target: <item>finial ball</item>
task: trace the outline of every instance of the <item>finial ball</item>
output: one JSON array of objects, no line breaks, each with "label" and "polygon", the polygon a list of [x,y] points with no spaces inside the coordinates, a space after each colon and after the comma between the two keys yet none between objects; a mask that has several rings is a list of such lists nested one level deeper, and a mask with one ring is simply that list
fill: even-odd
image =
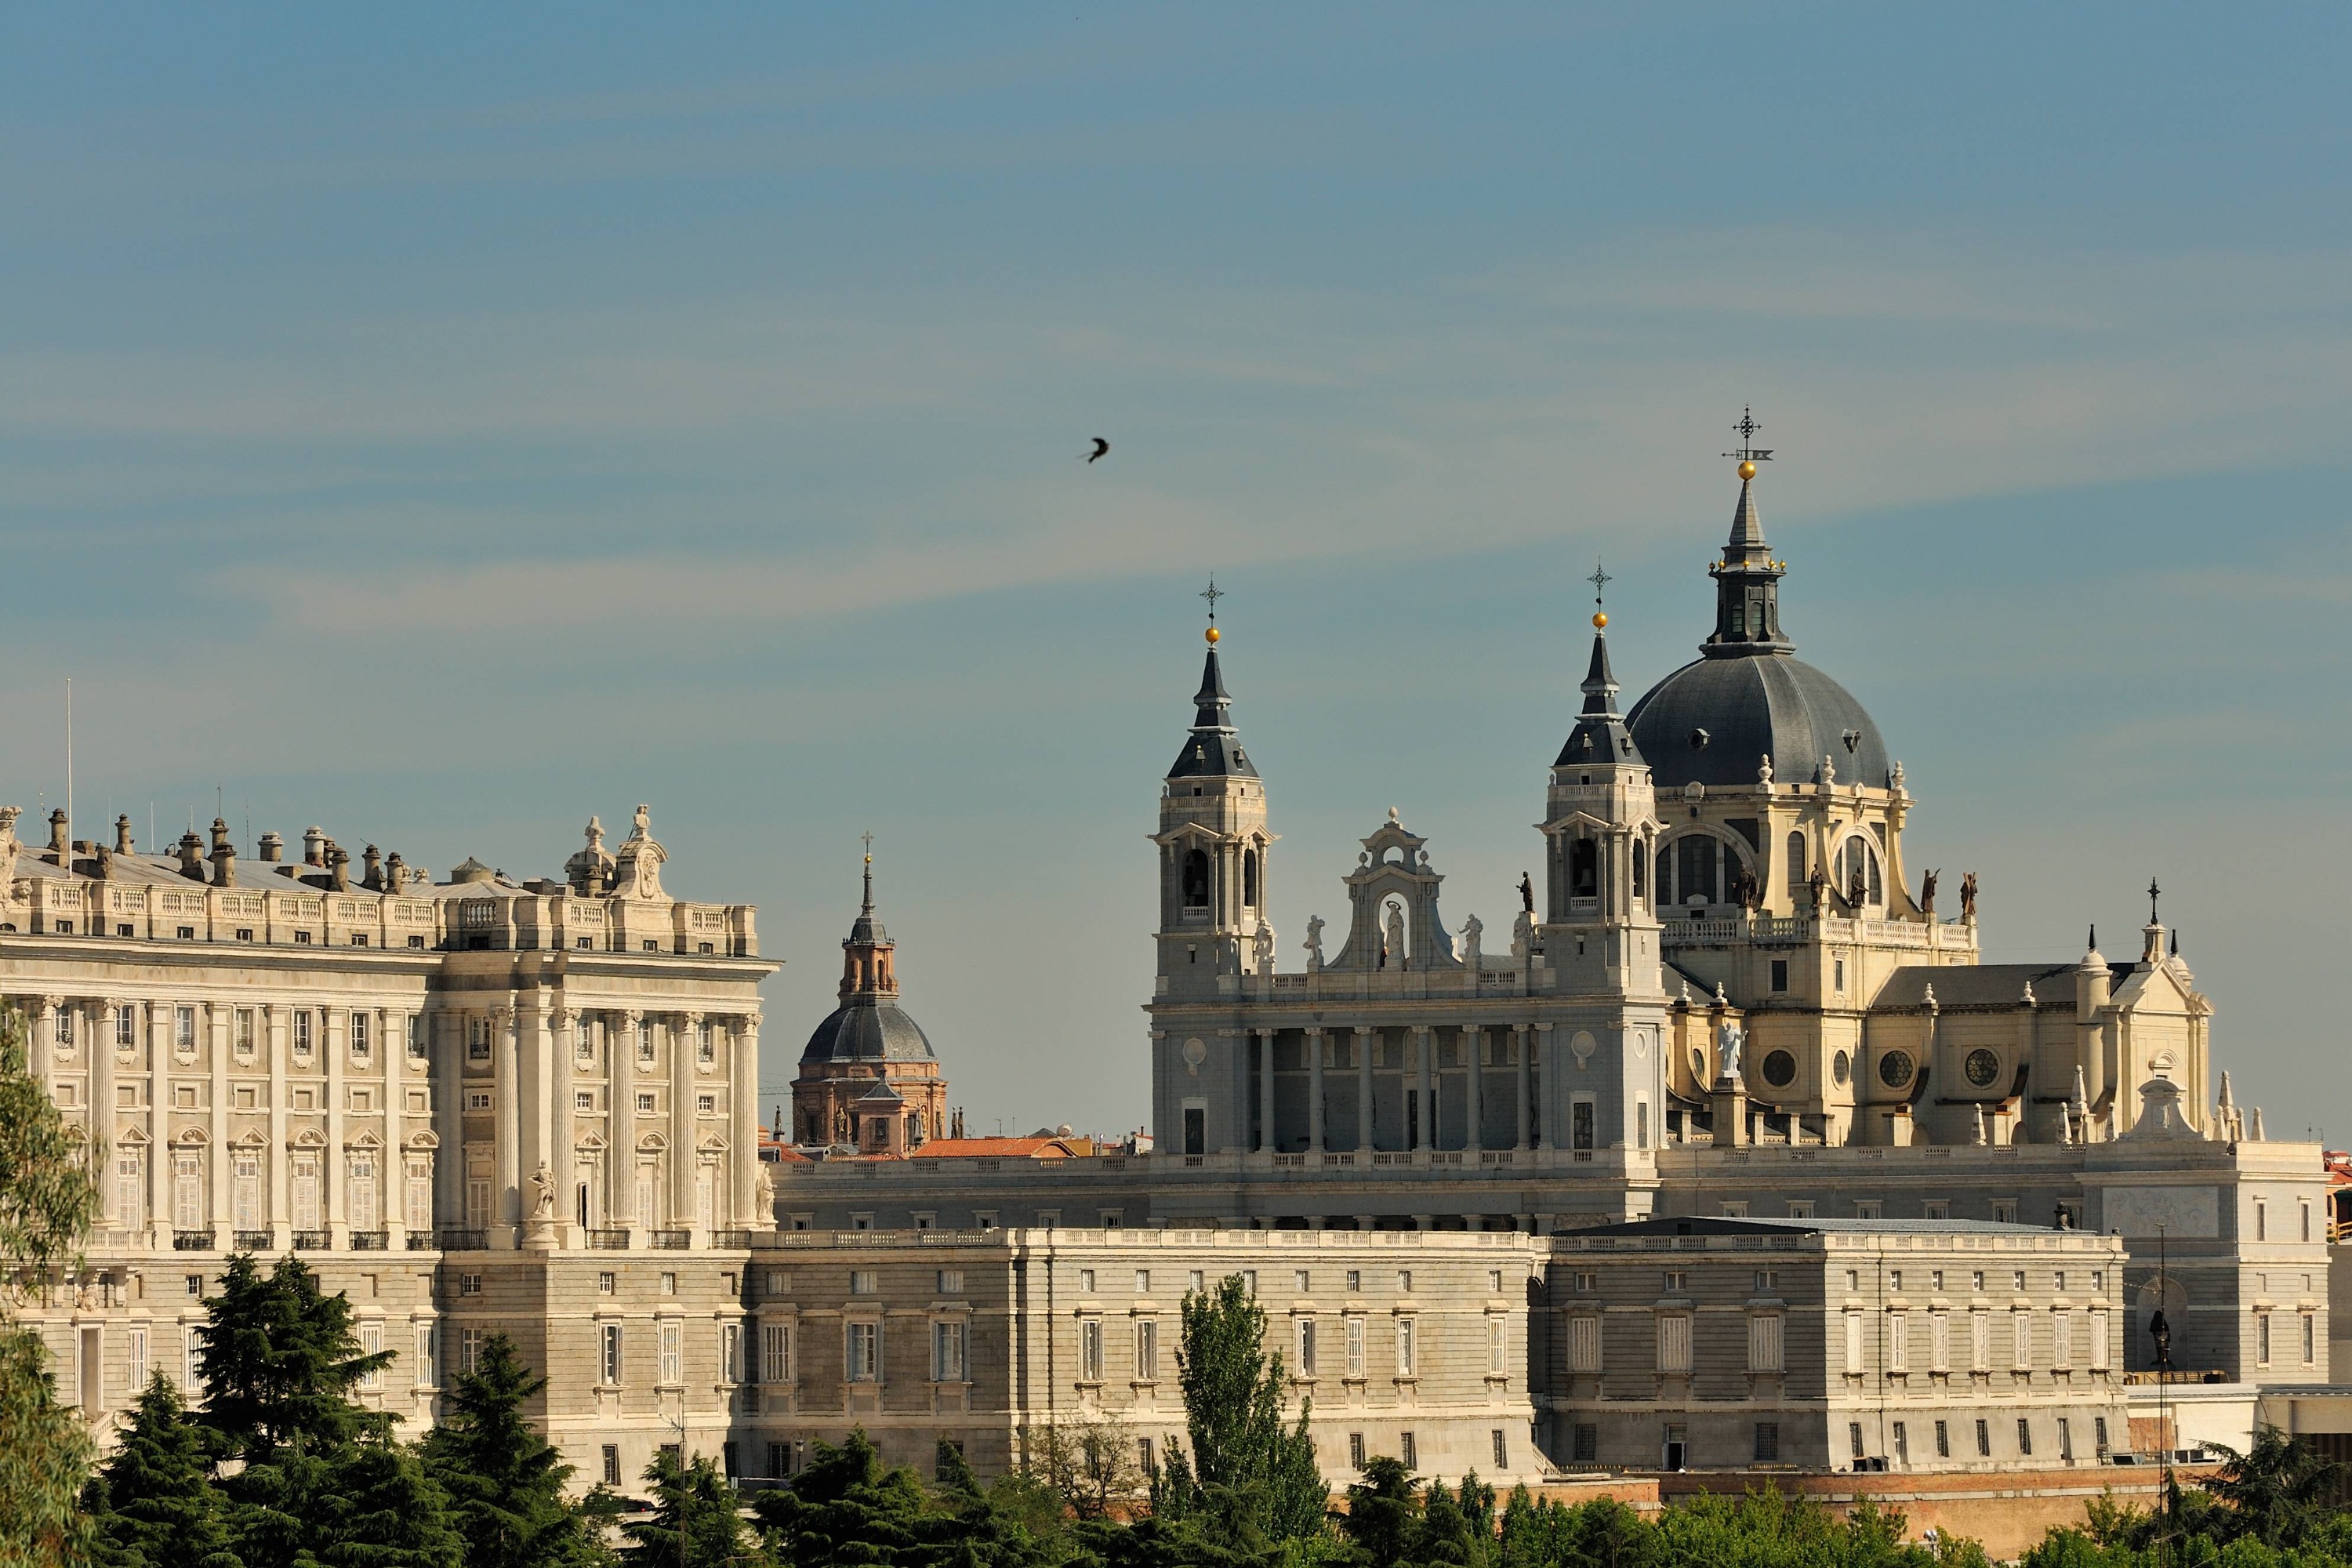
[{"label": "finial ball", "polygon": [[1220,639],[1220,630],[1213,625],[1208,627],[1205,632],[1205,640],[1211,645],[1216,644]]},{"label": "finial ball", "polygon": [[1609,618],[1605,613],[1596,612],[1591,618],[1591,623],[1596,630],[1605,629],[1608,624]]},{"label": "finial ball", "polygon": [[1740,478],[1744,480],[1753,479],[1757,470],[1753,461],[1744,460],[1738,465],[1738,471]]}]

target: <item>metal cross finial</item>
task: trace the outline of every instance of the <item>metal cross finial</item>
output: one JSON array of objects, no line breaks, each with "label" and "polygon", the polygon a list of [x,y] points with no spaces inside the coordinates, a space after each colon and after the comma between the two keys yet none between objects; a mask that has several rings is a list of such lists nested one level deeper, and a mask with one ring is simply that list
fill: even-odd
[{"label": "metal cross finial", "polygon": [[1752,408],[1743,405],[1743,418],[1733,426],[1735,433],[1740,436],[1741,443],[1738,448],[1722,456],[1741,461],[1769,461],[1772,457],[1771,449],[1757,448],[1752,446],[1752,437],[1763,426],[1752,418]]},{"label": "metal cross finial", "polygon": [[874,837],[869,831],[861,835],[861,838],[868,856],[870,857],[870,847]]},{"label": "metal cross finial", "polygon": [[1602,604],[1602,594],[1606,582],[1612,580],[1596,559],[1596,571],[1585,580],[1592,584],[1596,591],[1595,604],[1597,607]]},{"label": "metal cross finial", "polygon": [[1226,595],[1223,592],[1217,589],[1212,575],[1207,588],[1200,595],[1209,603],[1209,618],[1213,624],[1215,614],[1215,604],[1218,599]]},{"label": "metal cross finial", "polygon": [[2153,876],[2147,890],[2151,900],[2150,925],[2158,923],[2158,902],[2160,891],[2157,879]]}]

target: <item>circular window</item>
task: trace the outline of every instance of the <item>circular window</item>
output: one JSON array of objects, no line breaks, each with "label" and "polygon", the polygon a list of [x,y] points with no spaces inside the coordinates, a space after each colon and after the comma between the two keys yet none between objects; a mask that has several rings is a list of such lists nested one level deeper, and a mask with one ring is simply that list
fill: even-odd
[{"label": "circular window", "polygon": [[1914,1070],[1912,1059],[1907,1053],[1897,1050],[1884,1054],[1879,1061],[1878,1073],[1883,1083],[1889,1088],[1900,1089],[1911,1083]]},{"label": "circular window", "polygon": [[1797,1071],[1797,1064],[1792,1055],[1785,1050],[1774,1050],[1766,1056],[1761,1066],[1762,1075],[1767,1083],[1777,1088],[1786,1087],[1793,1081]]},{"label": "circular window", "polygon": [[1701,1050],[1695,1047],[1691,1052],[1691,1068],[1693,1079],[1704,1084],[1706,1079],[1705,1055]]},{"label": "circular window", "polygon": [[1847,1084],[1850,1077],[1851,1066],[1848,1053],[1840,1049],[1832,1058],[1832,1074],[1835,1084],[1842,1087]]},{"label": "circular window", "polygon": [[1986,1048],[1979,1048],[1970,1052],[1964,1060],[1964,1070],[1969,1082],[1979,1088],[1990,1087],[1999,1076],[2000,1059],[1995,1051]]}]

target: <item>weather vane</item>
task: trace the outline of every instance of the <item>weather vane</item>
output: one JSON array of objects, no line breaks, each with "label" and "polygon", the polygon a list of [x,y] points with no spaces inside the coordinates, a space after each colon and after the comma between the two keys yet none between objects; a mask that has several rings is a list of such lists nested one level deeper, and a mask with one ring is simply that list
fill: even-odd
[{"label": "weather vane", "polygon": [[1752,408],[1743,405],[1743,418],[1732,427],[1741,438],[1741,445],[1735,451],[1723,454],[1725,458],[1734,458],[1744,464],[1770,460],[1772,457],[1771,449],[1757,448],[1752,446],[1752,437],[1762,426],[1752,418]]}]

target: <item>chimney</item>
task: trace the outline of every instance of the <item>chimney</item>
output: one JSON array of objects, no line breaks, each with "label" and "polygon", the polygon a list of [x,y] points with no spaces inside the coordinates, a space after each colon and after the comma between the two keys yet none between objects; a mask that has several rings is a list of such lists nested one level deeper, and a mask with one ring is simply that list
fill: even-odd
[{"label": "chimney", "polygon": [[331,840],[326,842],[325,856],[328,870],[328,886],[331,891],[346,892],[350,890],[349,867],[351,857]]},{"label": "chimney", "polygon": [[196,832],[191,829],[183,835],[176,847],[183,876],[194,880],[202,881],[205,879],[204,847],[203,841]]},{"label": "chimney", "polygon": [[132,836],[131,819],[126,813],[119,816],[115,824],[116,838],[112,852],[119,855],[130,855],[133,852],[134,843]]},{"label": "chimney", "polygon": [[211,856],[213,866],[213,885],[223,888],[232,888],[236,885],[235,868],[236,853],[225,832],[218,836]]},{"label": "chimney", "polygon": [[305,865],[323,868],[327,863],[325,852],[328,841],[320,826],[313,826],[304,829]]},{"label": "chimney", "polygon": [[[49,850],[56,856],[62,858],[68,853],[68,819],[63,808],[52,810],[49,817],[50,830]],[[64,864],[61,858],[58,863]]]},{"label": "chimney", "polygon": [[211,848],[215,853],[230,846],[231,842],[228,826],[224,818],[216,816],[211,824]]},{"label": "chimney", "polygon": [[384,878],[387,890],[395,894],[401,892],[407,884],[407,873],[402,857],[396,851],[390,854],[385,862]]},{"label": "chimney", "polygon": [[283,840],[280,835],[273,831],[267,831],[261,835],[258,843],[260,860],[267,865],[281,863],[283,852]]},{"label": "chimney", "polygon": [[363,849],[363,868],[362,888],[382,892],[385,888],[382,858],[376,846],[370,844]]}]

